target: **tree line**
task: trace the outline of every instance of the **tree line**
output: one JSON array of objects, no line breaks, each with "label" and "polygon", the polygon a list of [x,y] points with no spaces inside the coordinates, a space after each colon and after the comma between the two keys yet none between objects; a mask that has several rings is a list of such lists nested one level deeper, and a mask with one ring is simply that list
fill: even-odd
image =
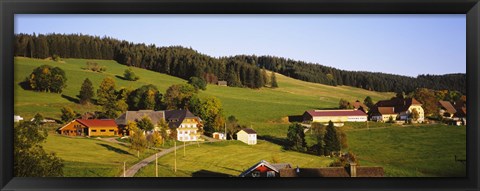
[{"label": "tree line", "polygon": [[[280,73],[293,78],[305,81],[335,86],[342,85],[357,87],[369,90],[384,92],[411,92],[420,87],[436,90],[454,90],[466,94],[466,74],[426,75],[420,75],[416,77],[412,77],[374,72],[340,70],[336,68],[279,57],[269,56],[240,55],[236,56],[216,58],[202,54],[192,49],[179,46],[158,47],[154,45],[136,44],[126,41],[122,41],[107,37],[92,36],[77,34],[45,34],[15,34],[15,56],[20,56],[36,58],[46,58],[56,56],[67,58],[101,59],[114,60],[124,65],[133,66],[168,74],[188,80],[192,77],[200,77],[208,83],[215,83],[220,80],[226,80],[229,86],[254,88],[260,88],[266,86],[268,81],[261,68]],[[273,87],[277,86],[276,82],[271,82]]]}]

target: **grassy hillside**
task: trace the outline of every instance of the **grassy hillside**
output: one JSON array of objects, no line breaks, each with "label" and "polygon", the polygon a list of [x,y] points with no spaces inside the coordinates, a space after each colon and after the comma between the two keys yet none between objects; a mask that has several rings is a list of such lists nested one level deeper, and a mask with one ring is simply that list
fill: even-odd
[{"label": "grassy hillside", "polygon": [[[126,162],[127,168],[140,160],[137,157],[137,152],[129,150],[128,147],[121,145],[107,142],[92,138],[72,138],[50,133],[45,144],[43,144],[46,151],[55,153],[64,160],[64,176],[69,177],[112,177],[119,176],[123,171],[123,163]],[[140,159],[154,154],[154,150],[148,150],[141,154]]]},{"label": "grassy hillside", "polygon": [[[48,117],[59,118],[61,107],[67,105],[79,112],[99,110],[99,106],[82,106],[75,103],[82,81],[88,77],[96,89],[104,77],[109,76],[115,78],[118,87],[136,88],[148,84],[156,85],[163,94],[171,84],[186,83],[182,79],[138,68],[133,68],[135,73],[141,78],[135,82],[123,80],[115,76],[122,76],[126,66],[119,64],[114,61],[102,60],[66,59],[62,63],[44,60],[16,57],[15,62],[15,113],[30,118],[38,111]],[[372,97],[374,101],[392,97],[393,93],[381,93],[345,86],[335,87],[301,81],[277,74],[277,80],[280,87],[275,89],[265,88],[255,90],[246,88],[224,87],[209,84],[206,91],[201,91],[200,96],[215,96],[222,101],[226,116],[234,115],[245,125],[251,126],[263,135],[284,136],[288,125],[288,115],[301,115],[304,111],[309,109],[337,107],[340,98],[351,100],[363,100],[367,95]],[[43,64],[57,66],[65,70],[68,79],[67,86],[62,94],[45,93],[23,90],[18,84],[30,74],[34,68]],[[106,72],[98,73],[82,69],[89,60],[107,67]]]},{"label": "grassy hillside", "polygon": [[466,166],[459,162],[455,162],[455,154],[459,158],[466,159],[466,126],[457,127],[439,124],[440,125],[429,125],[402,127],[397,127],[381,129],[359,130],[353,130],[347,131],[349,149],[355,153],[360,160],[360,165],[376,165],[385,167],[386,176],[406,177],[404,176],[438,177],[459,177],[466,176]]},{"label": "grassy hillside", "polygon": [[[220,142],[201,144],[199,148],[195,145],[186,147],[186,155],[184,158],[182,148],[177,153],[177,172],[175,173],[173,169],[174,165],[174,153],[169,154],[158,159],[160,177],[174,177],[219,176],[237,176],[247,169],[261,160],[266,160],[270,162],[274,161],[282,163],[286,162],[295,166],[297,165],[305,167],[316,167],[327,166],[333,161],[329,158],[310,155],[291,151],[283,151],[280,146],[264,141],[259,141],[257,145],[247,145],[239,141],[226,141]],[[143,168],[135,175],[138,177],[155,177],[155,163],[152,163]]]}]

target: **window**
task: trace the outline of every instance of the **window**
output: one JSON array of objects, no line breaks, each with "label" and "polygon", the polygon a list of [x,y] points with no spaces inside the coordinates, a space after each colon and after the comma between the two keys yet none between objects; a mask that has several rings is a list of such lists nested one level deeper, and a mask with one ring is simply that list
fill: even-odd
[{"label": "window", "polygon": [[97,132],[97,130],[91,130],[91,132]]},{"label": "window", "polygon": [[267,177],[275,177],[275,172],[273,171],[267,171]]},{"label": "window", "polygon": [[109,132],[114,132],[114,130],[112,129],[110,129]]},{"label": "window", "polygon": [[100,130],[100,132],[106,132],[106,130]]}]

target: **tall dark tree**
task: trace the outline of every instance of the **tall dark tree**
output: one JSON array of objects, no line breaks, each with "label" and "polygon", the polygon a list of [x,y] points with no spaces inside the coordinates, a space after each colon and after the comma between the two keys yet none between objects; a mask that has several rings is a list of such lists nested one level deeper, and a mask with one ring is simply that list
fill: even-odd
[{"label": "tall dark tree", "polygon": [[80,90],[79,94],[80,102],[81,104],[85,104],[92,103],[92,100],[94,96],[94,90],[92,82],[87,78],[86,78],[83,83]]},{"label": "tall dark tree", "polygon": [[303,152],[306,150],[306,146],[307,146],[305,139],[304,128],[301,124],[298,123],[294,123],[290,125],[288,129],[287,138],[289,144],[288,146],[290,149],[298,151]]},{"label": "tall dark tree", "polygon": [[369,96],[367,96],[364,100],[364,105],[365,105],[369,108],[371,108],[375,105],[374,104],[371,97]]},{"label": "tall dark tree", "polygon": [[207,85],[205,81],[205,80],[202,79],[198,77],[190,77],[188,83],[193,86],[196,90],[200,89],[202,90],[206,90]]},{"label": "tall dark tree", "polygon": [[327,127],[326,132],[324,139],[325,143],[325,151],[327,154],[331,154],[332,152],[336,152],[340,151],[341,147],[341,144],[338,138],[337,132],[332,121],[329,121],[329,123]]}]

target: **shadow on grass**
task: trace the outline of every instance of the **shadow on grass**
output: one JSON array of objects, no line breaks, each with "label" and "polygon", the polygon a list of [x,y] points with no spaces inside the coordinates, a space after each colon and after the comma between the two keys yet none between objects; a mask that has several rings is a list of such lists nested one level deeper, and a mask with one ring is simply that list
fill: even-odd
[{"label": "shadow on grass", "polygon": [[205,170],[200,170],[192,173],[192,177],[231,177],[231,175],[222,173],[216,172]]},{"label": "shadow on grass", "polygon": [[259,139],[267,141],[281,146],[284,148],[287,148],[288,147],[288,143],[287,139],[283,138],[274,137],[269,135],[260,136],[259,134],[258,139]]},{"label": "shadow on grass", "polygon": [[127,79],[122,76],[116,75],[114,76],[117,78],[122,80],[126,80],[129,81]]},{"label": "shadow on grass", "polygon": [[106,148],[110,151],[113,151],[119,154],[121,154],[132,155],[132,154],[128,152],[118,148],[110,146],[110,145],[98,143],[97,144]]},{"label": "shadow on grass", "polygon": [[24,90],[32,90],[32,89],[27,81],[21,81],[23,82],[19,82],[18,85]]},{"label": "shadow on grass", "polygon": [[61,97],[71,102],[79,104],[77,103],[79,103],[79,99],[77,98],[72,97],[64,94],[62,94]]},{"label": "shadow on grass", "polygon": [[292,116],[288,116],[288,121],[292,123],[294,122],[298,122],[299,123],[303,122],[303,116],[301,115],[290,115]]}]

